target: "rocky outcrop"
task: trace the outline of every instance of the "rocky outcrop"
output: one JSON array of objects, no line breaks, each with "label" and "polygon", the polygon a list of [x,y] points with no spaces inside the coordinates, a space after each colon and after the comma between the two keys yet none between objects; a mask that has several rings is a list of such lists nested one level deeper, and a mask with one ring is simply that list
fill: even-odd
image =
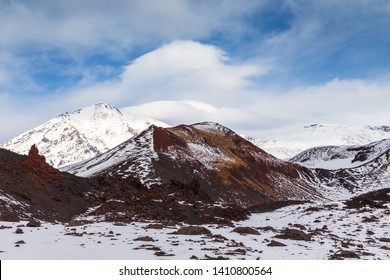
[{"label": "rocky outcrop", "polygon": [[6,150],[0,149],[0,213],[1,211],[0,219],[4,220],[8,220],[12,217],[17,217],[17,219],[30,219],[31,214],[34,218],[49,221],[65,221],[70,219],[71,217],[84,211],[88,208],[89,202],[85,195],[92,188],[93,184],[90,180],[74,176],[70,174],[60,172],[46,163],[44,157],[40,155],[36,146],[32,146],[28,156],[22,156]]}]

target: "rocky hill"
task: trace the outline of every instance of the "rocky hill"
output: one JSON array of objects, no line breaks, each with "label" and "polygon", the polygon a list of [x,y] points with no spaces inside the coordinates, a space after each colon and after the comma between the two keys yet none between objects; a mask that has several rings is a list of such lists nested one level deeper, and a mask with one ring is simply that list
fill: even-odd
[{"label": "rocky hill", "polygon": [[234,203],[246,207],[271,201],[304,200],[320,199],[322,197],[312,184],[316,179],[311,171],[299,165],[279,160],[260,149],[231,130],[216,123],[207,122],[190,125],[182,125],[171,128],[152,126],[137,136],[132,138],[104,154],[92,159],[65,168],[62,170],[84,177],[104,176],[114,178],[136,177],[143,185],[150,188],[175,182],[188,184],[194,181],[216,202]]}]

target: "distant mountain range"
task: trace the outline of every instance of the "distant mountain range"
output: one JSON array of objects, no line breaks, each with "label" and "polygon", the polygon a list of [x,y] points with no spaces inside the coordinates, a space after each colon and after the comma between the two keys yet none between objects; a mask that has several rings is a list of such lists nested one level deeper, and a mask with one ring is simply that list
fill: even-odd
[{"label": "distant mountain range", "polygon": [[390,138],[390,126],[349,125],[313,124],[276,133],[260,138],[254,138],[248,137],[249,140],[269,153],[281,159],[287,160],[293,157],[299,153],[310,148],[321,146],[362,145],[388,138]]}]

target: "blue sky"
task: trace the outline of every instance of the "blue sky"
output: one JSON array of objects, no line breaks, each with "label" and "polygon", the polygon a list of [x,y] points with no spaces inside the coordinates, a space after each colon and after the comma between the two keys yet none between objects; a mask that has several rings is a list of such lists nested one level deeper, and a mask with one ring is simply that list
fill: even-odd
[{"label": "blue sky", "polygon": [[[237,130],[245,130],[249,133],[271,128],[322,122],[331,123],[389,125],[390,55],[390,2],[386,0],[329,0],[325,1],[295,0],[245,0],[241,1],[219,0],[168,0],[164,1],[150,0],[141,1],[129,0],[90,0],[48,1],[0,0],[0,143],[61,113],[99,102],[107,102],[119,107],[131,106],[135,112],[174,122],[172,118],[167,119],[164,110],[151,110],[142,104],[165,100],[197,100],[215,107],[215,113],[206,115]],[[201,116],[191,118],[178,114],[176,122],[198,120]]]}]

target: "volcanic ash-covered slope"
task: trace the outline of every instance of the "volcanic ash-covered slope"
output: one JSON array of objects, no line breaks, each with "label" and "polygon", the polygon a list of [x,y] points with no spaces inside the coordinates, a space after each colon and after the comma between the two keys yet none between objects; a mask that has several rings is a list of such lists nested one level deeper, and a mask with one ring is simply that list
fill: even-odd
[{"label": "volcanic ash-covered slope", "polygon": [[44,157],[39,155],[37,149],[34,145],[27,156],[20,155],[6,150],[0,149],[0,220],[15,220],[24,219],[32,217],[48,221],[65,221],[70,219],[74,215],[84,212],[89,206],[86,195],[93,187],[89,180],[84,178],[80,178],[66,173],[62,173],[47,164]]},{"label": "volcanic ash-covered slope", "polygon": [[118,109],[108,104],[100,103],[83,108],[71,113],[65,113],[1,145],[0,147],[21,154],[27,154],[32,145],[36,145],[41,154],[45,156],[48,163],[57,168],[92,158],[105,152],[147,128],[150,124],[155,123],[162,126],[167,126],[166,124],[151,119],[122,114]]},{"label": "volcanic ash-covered slope", "polygon": [[101,175],[124,178],[133,176],[139,179],[142,184],[150,188],[161,185],[172,184],[172,182],[189,183],[195,181],[199,183],[201,189],[206,192],[214,201],[233,202],[246,207],[272,201],[295,200],[308,200],[321,198],[319,194],[312,186],[316,179],[311,171],[298,165],[279,160],[265,152],[226,127],[215,123],[206,122],[192,125],[182,125],[171,128],[163,128],[155,126],[151,126],[139,135],[132,138],[106,153],[95,158],[66,168],[64,170],[80,176],[87,177]]}]

